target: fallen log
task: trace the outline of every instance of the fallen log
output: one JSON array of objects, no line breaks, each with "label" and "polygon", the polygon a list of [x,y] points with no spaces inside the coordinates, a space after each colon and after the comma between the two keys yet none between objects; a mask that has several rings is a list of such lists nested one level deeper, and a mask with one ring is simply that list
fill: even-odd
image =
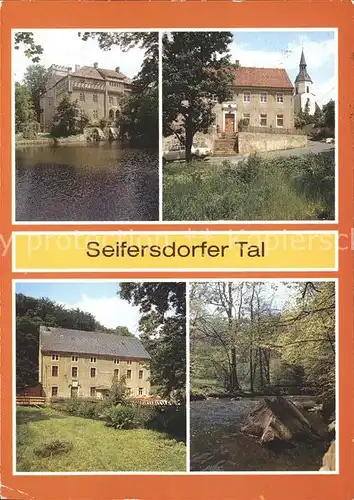
[{"label": "fallen log", "polygon": [[302,439],[313,440],[317,440],[321,438],[302,413],[293,403],[280,396],[273,398],[264,398],[246,418],[245,423],[241,429],[241,432],[250,435],[259,437],[261,445],[269,445],[281,442],[289,444],[293,444],[294,441]]}]

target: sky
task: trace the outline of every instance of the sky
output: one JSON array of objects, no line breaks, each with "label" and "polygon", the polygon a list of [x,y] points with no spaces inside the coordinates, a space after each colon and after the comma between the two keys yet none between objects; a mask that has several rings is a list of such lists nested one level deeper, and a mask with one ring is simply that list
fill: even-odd
[{"label": "sky", "polygon": [[140,314],[138,308],[131,305],[116,294],[119,292],[119,282],[96,282],[77,282],[73,283],[45,282],[29,282],[16,284],[16,293],[21,293],[25,295],[37,298],[48,298],[69,308],[79,308],[85,312],[91,313],[101,324],[108,328],[114,328],[118,326],[126,326],[133,334],[138,335]]},{"label": "sky", "polygon": [[[80,30],[64,29],[38,29],[33,31],[35,43],[41,45],[44,51],[38,63],[48,67],[52,64],[71,66],[74,72],[76,64],[83,66],[93,66],[94,62],[98,62],[98,66],[104,69],[114,69],[119,66],[121,72],[132,79],[140,70],[143,59],[144,51],[138,48],[134,48],[126,52],[122,52],[119,48],[114,47],[109,51],[104,51],[99,48],[97,40],[91,40],[83,41],[77,36]],[[32,63],[30,59],[25,56],[23,46],[18,50],[13,50],[12,65],[12,72],[17,82],[22,81],[26,68]]]},{"label": "sky", "polygon": [[293,83],[298,73],[302,47],[304,50],[308,72],[313,82],[317,103],[321,106],[331,99],[335,99],[337,83],[335,73],[335,62],[337,55],[337,51],[334,31],[265,31],[258,30],[254,31],[233,31],[234,40],[230,48],[233,61],[239,60],[241,66],[272,67],[285,68]]}]

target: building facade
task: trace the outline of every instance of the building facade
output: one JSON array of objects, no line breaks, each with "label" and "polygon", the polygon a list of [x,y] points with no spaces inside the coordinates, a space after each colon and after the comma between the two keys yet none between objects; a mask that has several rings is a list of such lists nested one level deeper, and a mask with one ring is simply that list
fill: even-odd
[{"label": "building facade", "polygon": [[307,70],[307,66],[305,58],[304,51],[302,50],[299,67],[299,72],[295,80],[295,90],[294,103],[295,113],[299,113],[302,109],[303,112],[307,107],[310,115],[314,114],[316,110],[316,104],[315,95],[313,91],[313,83],[311,78]]},{"label": "building facade", "polygon": [[85,66],[81,68],[76,64],[74,73],[71,67],[52,65],[48,71],[49,74],[45,93],[40,97],[41,116],[40,120],[41,128],[44,132],[50,131],[54,116],[58,105],[65,95],[69,95],[73,101],[77,100],[81,111],[88,116],[92,124],[98,124],[101,119],[112,121],[119,116],[121,103],[125,95],[131,92],[131,80],[120,72],[119,66],[115,70],[103,69],[98,67],[98,62],[91,66]]},{"label": "building facade", "polygon": [[229,101],[219,104],[216,95],[214,99],[215,103],[214,109],[216,133],[236,134],[240,127],[240,122],[251,127],[286,129],[294,129],[294,101],[293,97],[294,89],[287,73],[284,69],[272,68],[240,67],[237,60],[234,72],[234,79],[231,89],[232,96]]},{"label": "building facade", "polygon": [[40,327],[39,358],[39,375],[38,380],[42,387],[44,397],[49,398],[55,397],[68,398],[75,396],[81,397],[102,398],[108,392],[111,387],[114,376],[125,376],[128,393],[131,397],[148,396],[150,392],[150,372],[149,365],[150,357],[137,337],[123,337],[118,335],[98,332],[90,332],[58,328]]}]

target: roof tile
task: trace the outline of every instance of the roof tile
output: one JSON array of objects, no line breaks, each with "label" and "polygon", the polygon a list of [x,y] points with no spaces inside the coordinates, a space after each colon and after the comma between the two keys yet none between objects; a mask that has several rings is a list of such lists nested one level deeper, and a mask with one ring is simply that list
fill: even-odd
[{"label": "roof tile", "polygon": [[247,87],[275,88],[282,89],[293,89],[293,86],[285,69],[275,68],[267,68],[245,67],[240,67],[235,69],[235,74],[234,85],[238,86]]}]

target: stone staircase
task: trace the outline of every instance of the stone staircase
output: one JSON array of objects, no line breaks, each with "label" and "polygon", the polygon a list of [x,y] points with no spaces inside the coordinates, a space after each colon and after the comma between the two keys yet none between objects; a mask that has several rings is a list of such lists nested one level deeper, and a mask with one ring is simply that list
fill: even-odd
[{"label": "stone staircase", "polygon": [[235,134],[220,134],[218,138],[214,142],[214,147],[213,156],[232,156],[237,155],[237,138]]}]

